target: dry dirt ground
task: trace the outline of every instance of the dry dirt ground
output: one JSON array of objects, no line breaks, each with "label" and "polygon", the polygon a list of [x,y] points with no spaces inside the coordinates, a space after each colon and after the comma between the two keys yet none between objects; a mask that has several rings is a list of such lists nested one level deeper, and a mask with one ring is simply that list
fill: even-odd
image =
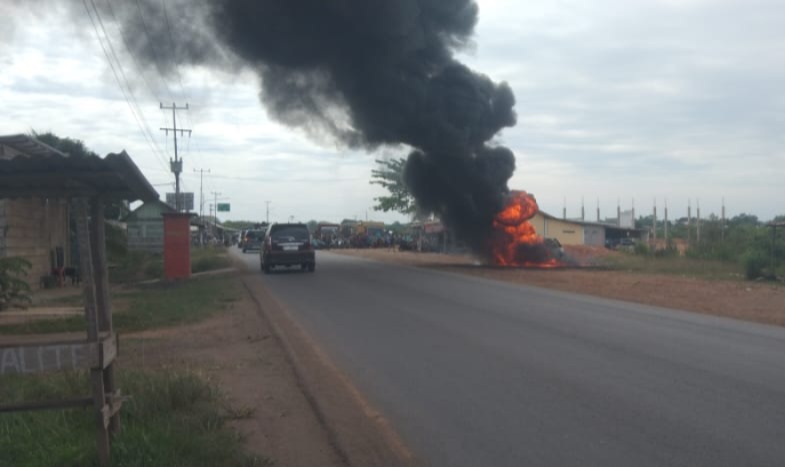
[{"label": "dry dirt ground", "polygon": [[121,372],[123,367],[154,369],[188,369],[198,372],[216,384],[228,398],[230,410],[239,417],[233,424],[242,433],[251,452],[272,461],[274,466],[339,466],[345,464],[332,446],[327,432],[318,419],[300,387],[292,368],[266,320],[259,314],[255,304],[243,288],[242,293],[229,309],[196,324],[121,335],[121,350],[118,365]]},{"label": "dry dirt ground", "polygon": [[[710,280],[669,275],[635,273],[594,269],[527,269],[488,267],[465,255],[447,255],[431,253],[397,252],[385,249],[364,249],[360,250],[334,250],[334,252],[412,266],[432,268],[450,272],[479,276],[484,278],[641,303],[776,325],[785,326],[785,286],[737,280]],[[592,258],[581,258],[586,261]]]}]

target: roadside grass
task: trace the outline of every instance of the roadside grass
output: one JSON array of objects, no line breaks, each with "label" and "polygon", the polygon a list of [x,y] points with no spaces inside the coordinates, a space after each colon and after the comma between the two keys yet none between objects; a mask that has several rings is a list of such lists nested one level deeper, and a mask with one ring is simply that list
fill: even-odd
[{"label": "roadside grass", "polygon": [[121,255],[115,255],[109,254],[109,279],[112,284],[128,284],[148,280],[163,278],[163,260],[162,256],[144,252],[133,252],[129,251]]},{"label": "roadside grass", "polygon": [[203,247],[205,248],[191,247],[191,269],[193,273],[229,268],[233,265],[225,247]]},{"label": "roadside grass", "polygon": [[[187,467],[252,467],[273,465],[269,460],[248,455],[244,450],[242,438],[226,424],[231,420],[247,416],[244,412],[231,409],[217,389],[194,372],[168,370],[152,371],[124,371],[118,374],[118,385],[130,399],[124,403],[121,412],[121,430],[112,445],[112,465],[127,467]],[[0,421],[0,467],[88,467],[97,465],[95,441],[95,419],[91,408],[1,414]],[[5,376],[0,387],[0,399],[8,403],[58,398],[83,397],[89,393],[89,379],[84,371],[51,375],[29,376]]]},{"label": "roadside grass", "polygon": [[[113,314],[114,329],[119,332],[131,332],[196,322],[208,317],[215,313],[230,307],[240,294],[238,282],[230,277],[203,277],[175,283],[159,283],[135,287],[130,290],[113,294],[112,302],[115,307]],[[83,331],[86,327],[84,316],[75,316],[67,318],[40,320],[17,324],[0,325],[0,334],[38,334]]]},{"label": "roadside grass", "polygon": [[602,264],[611,269],[620,270],[637,273],[677,275],[687,277],[706,279],[744,280],[744,270],[739,264],[714,260],[700,259],[681,256],[666,256],[662,257],[647,255],[638,255],[631,253],[621,253],[621,254],[609,256],[602,258]]},{"label": "roadside grass", "polygon": [[[137,282],[162,278],[164,270],[163,256],[145,252],[123,251],[109,252],[110,266],[109,281],[114,284],[131,284]],[[232,263],[225,247],[210,247],[200,248],[192,245],[191,252],[191,258],[192,272],[195,273],[231,267]]]}]

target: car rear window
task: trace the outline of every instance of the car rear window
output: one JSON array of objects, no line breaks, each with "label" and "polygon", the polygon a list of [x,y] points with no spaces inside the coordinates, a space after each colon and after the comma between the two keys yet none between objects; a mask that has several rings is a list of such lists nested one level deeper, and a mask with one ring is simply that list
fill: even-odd
[{"label": "car rear window", "polygon": [[261,231],[249,231],[247,232],[246,233],[246,237],[249,238],[255,238],[253,239],[259,238],[263,235]]},{"label": "car rear window", "polygon": [[309,237],[309,232],[306,226],[279,226],[273,228],[271,232],[272,239],[277,242],[281,242],[308,241]]}]

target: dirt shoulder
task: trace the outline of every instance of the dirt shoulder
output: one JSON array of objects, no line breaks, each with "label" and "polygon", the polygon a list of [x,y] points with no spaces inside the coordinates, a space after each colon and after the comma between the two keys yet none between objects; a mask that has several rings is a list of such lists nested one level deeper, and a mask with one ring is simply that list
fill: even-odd
[{"label": "dirt shoulder", "polygon": [[238,419],[232,423],[245,438],[249,451],[261,457],[270,459],[275,466],[341,466],[345,464],[331,444],[329,436],[300,387],[295,374],[280,344],[275,338],[267,322],[259,315],[257,306],[243,287],[241,296],[224,311],[199,323],[122,335],[121,340],[121,355],[118,362],[119,368],[159,369],[164,368],[188,368],[203,375],[216,384],[227,397],[231,412]]},{"label": "dirt shoulder", "polygon": [[628,301],[776,325],[785,326],[785,287],[762,283],[733,280],[709,280],[672,275],[635,273],[594,269],[558,269],[546,270],[485,267],[469,256],[428,253],[396,252],[380,249],[334,250],[334,252],[398,264],[430,268],[502,281]]}]

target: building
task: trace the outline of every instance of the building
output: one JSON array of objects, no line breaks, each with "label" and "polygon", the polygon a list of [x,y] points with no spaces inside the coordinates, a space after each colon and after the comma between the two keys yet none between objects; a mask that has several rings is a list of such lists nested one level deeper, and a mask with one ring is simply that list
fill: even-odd
[{"label": "building", "polygon": [[52,276],[53,272],[79,268],[79,259],[74,218],[69,200],[77,198],[124,199],[155,199],[158,195],[127,154],[123,152],[100,158],[96,156],[70,156],[27,135],[14,135],[0,136],[0,257],[22,257],[32,264],[28,274],[28,281],[35,285]]},{"label": "building", "polygon": [[564,245],[578,245],[601,246],[611,243],[616,243],[623,238],[628,238],[638,241],[648,241],[648,231],[644,229],[637,229],[630,227],[620,227],[619,225],[560,218],[544,212],[540,211],[529,221],[542,238],[554,238]]},{"label": "building", "polygon": [[127,216],[125,220],[127,227],[127,242],[129,250],[134,251],[141,251],[159,254],[163,253],[164,223],[163,213],[167,213],[176,212],[176,210],[167,204],[159,200],[156,200],[145,203],[138,207]]},{"label": "building", "polygon": [[[73,254],[71,247],[72,243],[69,226],[69,204],[63,199],[44,197],[33,197],[29,198],[0,199],[0,257],[20,256],[32,263],[28,273],[30,282],[35,282],[40,277],[50,275],[53,268],[71,266]],[[25,135],[0,136],[0,160],[10,161],[16,158],[32,158],[54,155],[67,156],[53,148]]]}]

